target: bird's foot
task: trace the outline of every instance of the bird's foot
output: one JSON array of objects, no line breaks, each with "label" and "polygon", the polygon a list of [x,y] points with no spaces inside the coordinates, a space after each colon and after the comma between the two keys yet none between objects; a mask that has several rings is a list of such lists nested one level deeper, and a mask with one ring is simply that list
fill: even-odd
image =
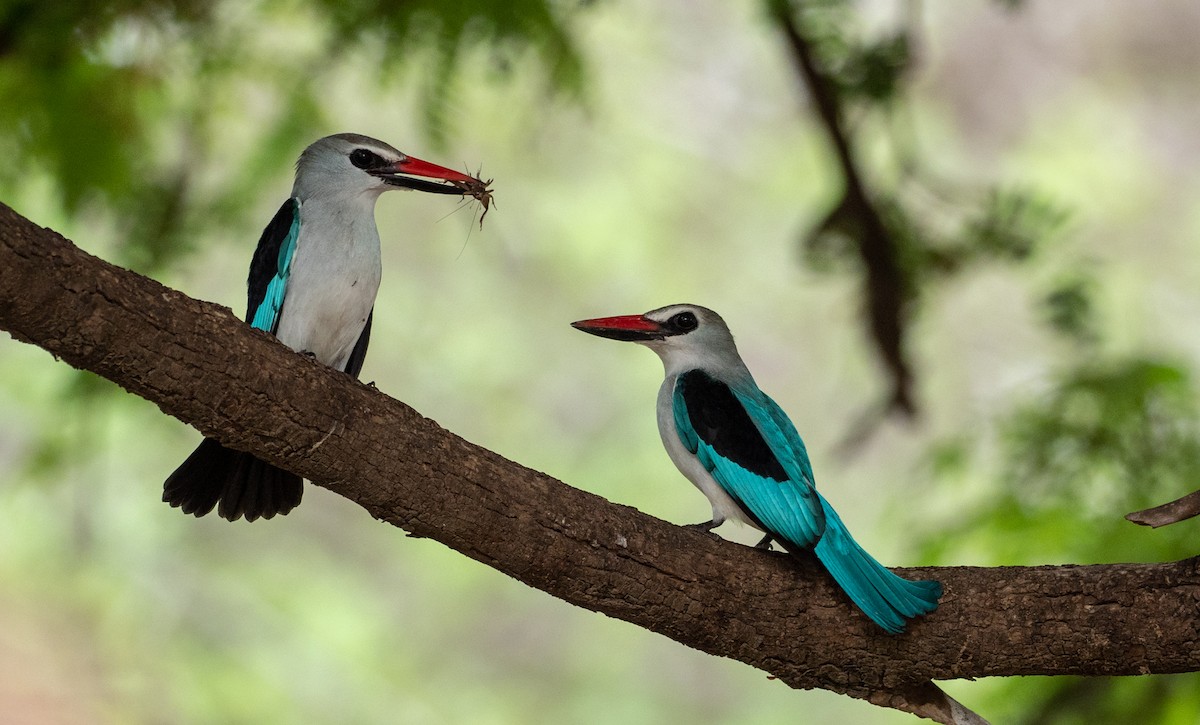
[{"label": "bird's foot", "polygon": [[712,530],[726,522],[722,521],[713,521],[703,521],[700,523],[685,523],[684,528],[690,528],[692,531],[707,534],[711,537],[719,541],[721,539],[720,535]]},{"label": "bird's foot", "polygon": [[773,541],[773,537],[771,534],[767,534],[753,547],[756,549],[767,551],[771,550]]},{"label": "bird's foot", "polygon": [[367,386],[373,389],[378,389],[376,384],[375,381],[370,381],[366,383]]},{"label": "bird's foot", "polygon": [[682,527],[685,528],[700,531],[706,533],[712,533],[713,529],[721,525],[722,522],[714,520],[709,520],[711,521],[685,525]]},{"label": "bird's foot", "polygon": [[301,350],[300,354],[310,359],[317,360],[316,356],[314,352],[307,350]]}]

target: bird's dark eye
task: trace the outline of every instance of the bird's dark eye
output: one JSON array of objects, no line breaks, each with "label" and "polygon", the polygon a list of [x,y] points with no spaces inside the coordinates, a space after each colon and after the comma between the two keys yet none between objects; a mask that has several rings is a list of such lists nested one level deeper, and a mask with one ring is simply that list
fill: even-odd
[{"label": "bird's dark eye", "polygon": [[360,148],[354,150],[349,157],[354,166],[361,169],[367,169],[376,168],[384,165],[385,163],[378,155],[367,149]]},{"label": "bird's dark eye", "polygon": [[671,317],[668,322],[669,326],[680,333],[685,333],[696,329],[698,325],[698,321],[694,313],[686,311],[677,314]]}]

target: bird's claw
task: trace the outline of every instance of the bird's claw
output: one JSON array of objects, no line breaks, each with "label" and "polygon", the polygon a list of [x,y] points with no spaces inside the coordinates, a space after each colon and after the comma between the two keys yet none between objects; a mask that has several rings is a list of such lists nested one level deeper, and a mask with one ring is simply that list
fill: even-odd
[{"label": "bird's claw", "polygon": [[692,524],[684,525],[683,528],[704,533],[715,539],[720,539],[720,536],[712,530],[719,526],[724,522],[714,521],[710,521]]}]

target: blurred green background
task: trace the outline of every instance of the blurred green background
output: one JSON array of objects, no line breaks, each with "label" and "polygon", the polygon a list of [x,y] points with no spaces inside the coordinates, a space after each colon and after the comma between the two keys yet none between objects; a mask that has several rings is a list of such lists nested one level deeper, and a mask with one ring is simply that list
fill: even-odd
[{"label": "blurred green background", "polygon": [[[832,155],[766,4],[708,0],[341,3],[332,0],[8,2],[0,15],[0,199],[95,254],[242,313],[245,271],[259,232],[289,190],[295,156],[315,137],[347,130],[373,135],[419,157],[494,177],[497,205],[480,231],[472,207],[442,197],[390,193],[378,205],[385,271],[364,378],[469,440],[595,493],[681,524],[704,519],[709,507],[662,453],[652,411],[662,368],[649,352],[585,337],[567,322],[687,301],[717,308],[731,325],[750,368],[805,435],[821,487],[865,546],[885,563],[999,565],[1169,560],[1196,554],[1196,522],[1151,532],[1120,517],[1195,489],[1200,478],[1195,374],[1200,362],[1200,84],[1200,7],[1193,2],[812,2],[799,9],[840,85],[864,171],[902,247],[909,303],[908,345],[921,415],[914,420],[876,414],[890,386],[862,320],[861,272],[836,224],[820,225],[841,193]],[[340,497],[311,485],[293,515],[252,525],[186,517],[160,503],[161,481],[199,442],[199,434],[144,401],[4,336],[0,359],[0,723],[901,723],[913,718],[825,692],[795,692],[757,671],[556,601],[428,540],[410,540]],[[952,695],[998,723],[1200,722],[1200,679],[1185,675],[1119,679],[1019,678],[943,683]],[[749,543],[752,531],[721,531]]]}]

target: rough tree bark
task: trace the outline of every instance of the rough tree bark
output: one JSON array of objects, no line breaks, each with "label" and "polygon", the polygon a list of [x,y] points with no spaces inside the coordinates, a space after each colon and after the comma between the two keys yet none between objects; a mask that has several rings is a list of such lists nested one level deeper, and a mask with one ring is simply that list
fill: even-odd
[{"label": "rough tree bark", "polygon": [[[293,471],[362,505],[373,517],[434,540],[567,602],[633,623],[699,650],[745,662],[796,688],[823,688],[946,722],[968,722],[971,715],[939,691],[930,680],[1015,675],[1128,675],[1200,671],[1200,558],[1161,564],[977,568],[951,567],[902,570],[906,576],[938,578],[947,590],[939,609],[900,637],[885,635],[850,604],[819,566],[731,543],[665,522],[582,491],[473,445],[377,390],[289,350],[222,307],[197,300],[87,254],[53,231],[42,229],[0,203],[0,328],[76,367],[100,374],[213,437]],[[144,495],[158,495],[157,485],[148,484]]]}]

